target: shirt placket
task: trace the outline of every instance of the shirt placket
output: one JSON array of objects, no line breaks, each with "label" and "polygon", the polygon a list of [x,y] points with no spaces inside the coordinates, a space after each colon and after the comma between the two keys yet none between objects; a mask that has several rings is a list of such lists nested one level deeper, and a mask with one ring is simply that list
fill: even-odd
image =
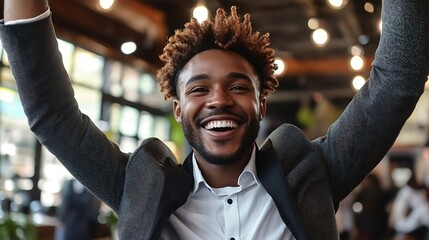
[{"label": "shirt placket", "polygon": [[230,240],[239,240],[240,238],[240,220],[239,216],[238,199],[238,194],[235,193],[228,196],[224,199],[224,207],[225,229],[225,239]]}]

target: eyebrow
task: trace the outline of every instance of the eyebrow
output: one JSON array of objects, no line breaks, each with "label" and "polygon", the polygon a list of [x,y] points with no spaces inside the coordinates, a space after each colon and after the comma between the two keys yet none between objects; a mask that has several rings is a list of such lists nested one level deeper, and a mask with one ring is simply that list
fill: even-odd
[{"label": "eyebrow", "polygon": [[228,78],[239,78],[244,79],[250,81],[251,81],[250,77],[244,74],[235,72],[231,72],[233,73],[228,74]]},{"label": "eyebrow", "polygon": [[[204,79],[208,79],[210,78],[209,75],[205,74],[199,74],[194,76],[193,76],[190,78],[188,80],[185,85],[186,86],[195,81],[201,80]],[[227,77],[230,78],[238,78],[246,80],[251,82],[252,81],[249,76],[246,75],[241,73],[235,72],[231,72],[233,73],[229,73]]]}]

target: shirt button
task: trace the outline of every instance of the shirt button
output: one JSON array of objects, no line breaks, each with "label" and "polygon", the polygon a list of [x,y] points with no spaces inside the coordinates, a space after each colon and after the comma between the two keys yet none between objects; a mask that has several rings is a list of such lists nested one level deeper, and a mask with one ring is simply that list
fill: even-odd
[{"label": "shirt button", "polygon": [[[233,200],[229,198],[227,201],[228,204],[232,204],[233,202]],[[233,238],[231,238],[231,240],[235,239]]]},{"label": "shirt button", "polygon": [[235,238],[233,237],[231,237],[230,240],[235,240]]}]

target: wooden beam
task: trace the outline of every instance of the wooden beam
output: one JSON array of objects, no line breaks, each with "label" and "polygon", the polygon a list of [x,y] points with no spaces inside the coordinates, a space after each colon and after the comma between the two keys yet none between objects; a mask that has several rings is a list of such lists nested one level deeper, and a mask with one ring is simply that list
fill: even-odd
[{"label": "wooden beam", "polygon": [[99,7],[98,0],[77,0],[83,5],[108,17],[118,21],[137,32],[146,35],[156,41],[160,41],[165,42],[168,35],[168,29],[165,14],[159,10],[145,4],[140,1],[132,0],[126,0],[116,1],[116,3],[110,10],[104,10]]},{"label": "wooden beam", "polygon": [[[327,58],[322,59],[313,59],[307,60],[287,59],[286,62],[286,72],[282,75],[287,76],[310,75],[320,74],[321,75],[348,75],[356,73],[356,74],[360,73],[352,70],[349,64],[350,58]],[[374,59],[373,56],[365,57],[364,69],[359,72],[367,72],[371,69],[371,65]]]},{"label": "wooden beam", "polygon": [[[50,0],[50,6],[53,13],[53,21],[59,37],[64,37],[72,41],[79,46],[94,51],[101,50],[100,46],[106,49],[109,49],[110,53],[116,52],[116,56],[121,56],[120,47],[123,42],[130,41],[134,41],[138,46],[137,51],[131,57],[139,58],[148,65],[158,66],[160,62],[158,57],[162,50],[162,43],[158,42],[154,43],[150,48],[145,48],[144,43],[148,40],[147,36],[130,28],[117,20],[110,18],[79,3],[74,1]],[[87,44],[94,41],[98,45]],[[98,53],[105,55],[104,51]]]}]

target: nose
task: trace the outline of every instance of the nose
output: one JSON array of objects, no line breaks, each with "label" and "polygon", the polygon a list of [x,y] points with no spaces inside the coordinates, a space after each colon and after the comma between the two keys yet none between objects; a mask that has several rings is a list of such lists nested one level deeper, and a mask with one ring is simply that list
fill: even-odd
[{"label": "nose", "polygon": [[206,106],[209,108],[223,108],[232,106],[234,102],[233,98],[234,97],[229,94],[227,90],[220,88],[216,88],[212,90],[212,92],[206,102]]}]

